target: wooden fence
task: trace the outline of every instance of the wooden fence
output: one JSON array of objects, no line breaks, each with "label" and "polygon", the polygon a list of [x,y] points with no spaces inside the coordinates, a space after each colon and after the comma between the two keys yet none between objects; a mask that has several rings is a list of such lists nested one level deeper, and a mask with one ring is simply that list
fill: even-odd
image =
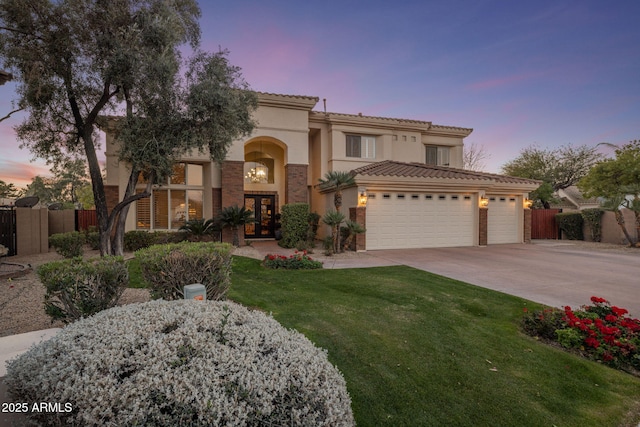
[{"label": "wooden fence", "polygon": [[8,249],[8,256],[12,256],[17,254],[16,245],[16,212],[14,207],[2,207],[0,210],[0,243]]},{"label": "wooden fence", "polygon": [[75,227],[77,231],[82,231],[86,230],[90,227],[97,227],[97,219],[96,210],[94,209],[92,210],[76,210],[76,227]]},{"label": "wooden fence", "polygon": [[555,215],[563,211],[560,209],[532,209],[532,216],[531,239],[559,239],[560,237],[559,229],[555,217]]}]

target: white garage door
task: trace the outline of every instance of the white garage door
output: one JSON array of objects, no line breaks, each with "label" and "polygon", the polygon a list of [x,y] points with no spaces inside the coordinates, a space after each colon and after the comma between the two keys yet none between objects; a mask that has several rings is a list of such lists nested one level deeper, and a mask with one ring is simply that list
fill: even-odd
[{"label": "white garage door", "polygon": [[519,208],[518,198],[514,196],[494,195],[487,195],[489,202],[488,208],[487,241],[488,244],[518,243],[522,241],[521,237],[522,231],[519,227]]},{"label": "white garage door", "polygon": [[369,194],[366,212],[366,249],[390,249],[440,247],[471,246],[475,244],[474,233],[476,229],[474,226],[476,207],[473,196],[466,194],[438,194],[383,192],[373,192]]}]

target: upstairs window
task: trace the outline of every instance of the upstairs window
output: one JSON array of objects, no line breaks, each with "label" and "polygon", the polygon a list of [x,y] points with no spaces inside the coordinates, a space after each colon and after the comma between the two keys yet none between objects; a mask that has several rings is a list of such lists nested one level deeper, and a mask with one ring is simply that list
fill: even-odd
[{"label": "upstairs window", "polygon": [[367,158],[375,159],[375,137],[371,136],[353,135],[346,135],[346,157]]},{"label": "upstairs window", "polygon": [[450,151],[450,147],[434,146],[426,146],[426,159],[425,163],[428,165],[437,166],[449,166]]}]

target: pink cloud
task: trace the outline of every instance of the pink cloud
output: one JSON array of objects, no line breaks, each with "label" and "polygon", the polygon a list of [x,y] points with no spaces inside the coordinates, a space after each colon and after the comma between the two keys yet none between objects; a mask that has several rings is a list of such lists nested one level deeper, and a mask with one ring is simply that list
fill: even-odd
[{"label": "pink cloud", "polygon": [[529,72],[527,73],[517,74],[490,79],[473,83],[467,86],[473,90],[484,90],[513,85],[534,79],[539,77],[547,73],[537,72]]},{"label": "pink cloud", "polygon": [[35,163],[21,162],[3,159],[4,160],[0,160],[0,180],[1,180],[7,183],[12,183],[19,188],[24,188],[31,183],[33,177],[38,176],[50,176],[50,171],[48,166],[41,162]]}]

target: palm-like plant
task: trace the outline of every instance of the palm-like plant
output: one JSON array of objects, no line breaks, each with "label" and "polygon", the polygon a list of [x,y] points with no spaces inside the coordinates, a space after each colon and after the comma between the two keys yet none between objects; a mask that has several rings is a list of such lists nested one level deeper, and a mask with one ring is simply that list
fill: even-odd
[{"label": "palm-like plant", "polygon": [[342,205],[342,189],[355,184],[354,176],[350,172],[340,171],[331,171],[326,173],[324,178],[319,178],[320,186],[322,189],[330,188],[335,190],[334,199],[334,204],[337,212],[339,212]]},{"label": "palm-like plant", "polygon": [[180,227],[180,230],[186,231],[190,235],[194,236],[196,240],[200,240],[204,236],[213,234],[216,231],[217,225],[214,219],[209,219],[205,221],[204,219],[193,219],[195,220],[190,220]]},{"label": "palm-like plant", "polygon": [[335,211],[328,211],[322,218],[323,222],[331,227],[332,231],[333,251],[335,253],[339,252],[340,244],[340,234],[339,232],[340,228],[340,224],[345,220],[345,216],[341,212]]},{"label": "palm-like plant", "polygon": [[356,222],[348,219],[345,223],[345,227],[342,228],[346,230],[345,232],[346,236],[344,241],[343,250],[347,250],[350,247],[353,240],[357,234],[361,234],[366,232],[366,229],[360,224]]},{"label": "palm-like plant", "polygon": [[218,217],[218,220],[223,228],[230,227],[233,232],[233,245],[238,248],[239,245],[239,234],[238,232],[240,227],[254,222],[253,212],[244,207],[239,207],[236,205],[229,207],[223,208]]}]

